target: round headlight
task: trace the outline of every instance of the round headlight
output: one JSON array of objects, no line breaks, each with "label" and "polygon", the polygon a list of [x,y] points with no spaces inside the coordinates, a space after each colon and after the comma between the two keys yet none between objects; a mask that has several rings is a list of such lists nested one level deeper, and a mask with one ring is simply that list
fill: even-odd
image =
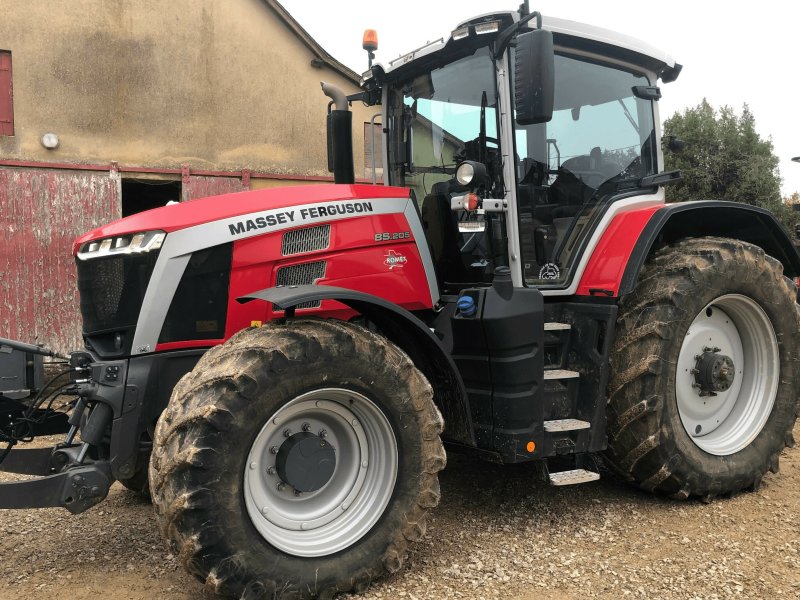
[{"label": "round headlight", "polygon": [[472,164],[468,162],[465,162],[459,165],[456,171],[456,179],[459,184],[463,186],[467,186],[474,180],[475,170]]}]

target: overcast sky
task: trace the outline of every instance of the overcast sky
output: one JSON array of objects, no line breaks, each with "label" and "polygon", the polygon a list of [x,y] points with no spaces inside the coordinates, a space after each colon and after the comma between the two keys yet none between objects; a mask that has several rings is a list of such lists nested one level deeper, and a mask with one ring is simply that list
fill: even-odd
[{"label": "overcast sky", "polygon": [[[730,105],[740,112],[743,102],[750,105],[761,137],[772,137],[775,154],[779,157],[784,197],[800,189],[800,163],[791,162],[791,157],[800,156],[800,128],[797,108],[800,95],[800,79],[797,48],[800,35],[800,4],[797,0],[752,2],[709,0],[674,0],[666,2],[616,0],[607,2],[592,0],[531,0],[531,8],[547,15],[589,23],[643,39],[671,54],[684,68],[677,82],[662,86],[661,120],[678,110],[697,105],[705,96],[713,106]],[[301,24],[333,56],[358,73],[367,69],[366,53],[360,47],[364,28],[377,28],[380,44],[376,61],[386,62],[425,43],[448,35],[459,22],[486,12],[517,9],[521,0],[461,0],[457,2],[430,0],[407,0],[400,2],[379,2],[363,0],[343,0],[325,3],[306,0],[279,0]]]}]

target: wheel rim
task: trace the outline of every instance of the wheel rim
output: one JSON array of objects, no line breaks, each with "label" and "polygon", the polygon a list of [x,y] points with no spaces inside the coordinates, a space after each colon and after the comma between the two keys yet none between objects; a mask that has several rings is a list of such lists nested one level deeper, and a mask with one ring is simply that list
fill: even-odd
[{"label": "wheel rim", "polygon": [[[394,490],[398,466],[398,450],[394,432],[385,414],[367,397],[351,390],[327,388],[309,392],[291,400],[270,417],[252,443],[244,475],[244,493],[246,508],[253,524],[266,541],[284,552],[301,557],[311,557],[329,555],[352,545],[367,533],[384,512]],[[291,485],[282,480],[276,468],[277,453],[289,437],[302,431],[313,433],[332,446],[335,452],[335,467],[327,482],[314,491],[297,494]]]},{"label": "wheel rim", "polygon": [[[692,322],[684,338],[678,360],[676,376],[676,398],[680,417],[684,428],[695,444],[707,453],[720,456],[731,455],[748,446],[763,428],[771,412],[778,389],[780,365],[777,338],[767,314],[755,301],[743,295],[731,294],[719,297],[705,307]],[[730,387],[706,395],[708,380],[703,378],[704,367],[712,363],[730,365],[725,359],[732,362],[732,380],[717,385]]]}]

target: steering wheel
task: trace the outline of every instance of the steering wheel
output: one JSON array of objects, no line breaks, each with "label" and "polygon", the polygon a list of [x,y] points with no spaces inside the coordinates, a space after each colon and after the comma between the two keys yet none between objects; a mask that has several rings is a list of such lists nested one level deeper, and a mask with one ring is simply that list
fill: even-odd
[{"label": "steering wheel", "polygon": [[[457,161],[466,160],[479,160],[480,142],[480,137],[477,137],[464,143],[463,149],[456,153],[456,157]],[[497,138],[486,136],[486,142],[494,144],[497,148],[487,148],[488,152],[499,151],[499,141]]]}]

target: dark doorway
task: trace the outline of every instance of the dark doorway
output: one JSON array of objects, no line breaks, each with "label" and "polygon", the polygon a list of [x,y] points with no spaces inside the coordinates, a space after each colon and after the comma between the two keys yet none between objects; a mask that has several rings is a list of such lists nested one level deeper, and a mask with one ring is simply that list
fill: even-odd
[{"label": "dark doorway", "polygon": [[121,194],[122,216],[126,217],[136,213],[166,205],[170,201],[181,201],[181,181],[122,178]]}]

